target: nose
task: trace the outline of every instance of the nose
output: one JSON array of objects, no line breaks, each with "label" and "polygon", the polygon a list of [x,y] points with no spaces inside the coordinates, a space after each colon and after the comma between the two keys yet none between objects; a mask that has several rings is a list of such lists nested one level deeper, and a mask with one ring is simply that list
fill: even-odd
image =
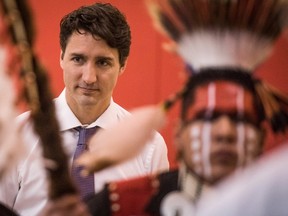
[{"label": "nose", "polygon": [[92,84],[96,82],[97,78],[97,72],[94,66],[89,64],[87,64],[87,68],[86,66],[84,70],[83,69],[82,77],[83,81],[87,84]]},{"label": "nose", "polygon": [[235,143],[237,138],[237,134],[236,123],[227,116],[223,115],[224,116],[221,116],[213,122],[213,129],[212,134],[214,141],[219,142],[225,143],[227,144],[231,144]]}]

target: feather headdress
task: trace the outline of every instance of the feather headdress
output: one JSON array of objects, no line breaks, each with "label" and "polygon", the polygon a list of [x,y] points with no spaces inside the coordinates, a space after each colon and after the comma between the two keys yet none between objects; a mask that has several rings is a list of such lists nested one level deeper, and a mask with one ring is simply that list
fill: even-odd
[{"label": "feather headdress", "polygon": [[[194,76],[208,70],[217,72],[221,71],[223,77],[236,70],[243,73],[248,73],[254,83],[254,87],[256,91],[256,95],[261,101],[261,106],[264,111],[263,118],[267,120],[275,132],[281,131],[285,131],[288,124],[288,117],[287,112],[288,100],[286,96],[263,82],[254,78],[253,73],[262,62],[266,60],[271,53],[275,42],[287,26],[288,22],[288,0],[150,0],[149,5],[150,11],[158,28],[176,42],[176,51],[183,59]],[[214,75],[209,74],[212,78]]]}]

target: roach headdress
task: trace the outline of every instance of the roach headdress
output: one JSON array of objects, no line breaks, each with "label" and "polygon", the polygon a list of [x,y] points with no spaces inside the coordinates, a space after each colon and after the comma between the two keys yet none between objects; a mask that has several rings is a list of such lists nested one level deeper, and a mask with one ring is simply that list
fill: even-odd
[{"label": "roach headdress", "polygon": [[[187,65],[188,71],[192,74],[182,95],[185,102],[185,94],[198,84],[205,81],[218,79],[231,80],[249,88],[258,100],[258,108],[259,121],[267,120],[270,124],[274,132],[285,131],[288,124],[288,116],[287,112],[288,100],[287,96],[260,80],[255,78],[253,74],[257,67],[268,58],[272,51],[276,40],[287,26],[288,22],[288,0],[150,0],[149,5],[151,13],[157,27],[175,42],[175,50],[180,55]],[[185,119],[185,114],[181,117]]]}]

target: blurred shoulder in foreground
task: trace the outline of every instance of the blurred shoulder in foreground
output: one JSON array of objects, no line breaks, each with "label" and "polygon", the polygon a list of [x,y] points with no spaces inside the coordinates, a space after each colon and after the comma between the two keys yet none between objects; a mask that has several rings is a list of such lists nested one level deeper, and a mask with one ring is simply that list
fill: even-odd
[{"label": "blurred shoulder in foreground", "polygon": [[288,179],[288,172],[287,168],[288,160],[288,143],[286,143],[274,151],[270,154],[264,157],[242,173],[242,172],[220,185],[217,192],[212,196],[201,202],[197,216],[238,216],[242,215],[249,216],[255,216],[288,215],[287,201],[288,199],[288,189],[287,185]]}]

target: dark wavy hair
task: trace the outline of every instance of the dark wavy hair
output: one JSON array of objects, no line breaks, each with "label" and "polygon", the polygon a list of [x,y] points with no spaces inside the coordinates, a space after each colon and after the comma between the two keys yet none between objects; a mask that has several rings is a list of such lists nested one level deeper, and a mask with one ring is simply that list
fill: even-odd
[{"label": "dark wavy hair", "polygon": [[66,49],[68,39],[75,31],[81,34],[81,30],[90,33],[95,37],[99,37],[106,41],[109,46],[118,50],[119,56],[119,61],[121,66],[124,66],[126,60],[129,55],[131,42],[131,36],[130,27],[126,19],[125,15],[112,5],[108,3],[97,3],[87,6],[83,6],[77,9],[66,15],[61,19],[60,26],[60,45],[61,49],[64,53]]}]

